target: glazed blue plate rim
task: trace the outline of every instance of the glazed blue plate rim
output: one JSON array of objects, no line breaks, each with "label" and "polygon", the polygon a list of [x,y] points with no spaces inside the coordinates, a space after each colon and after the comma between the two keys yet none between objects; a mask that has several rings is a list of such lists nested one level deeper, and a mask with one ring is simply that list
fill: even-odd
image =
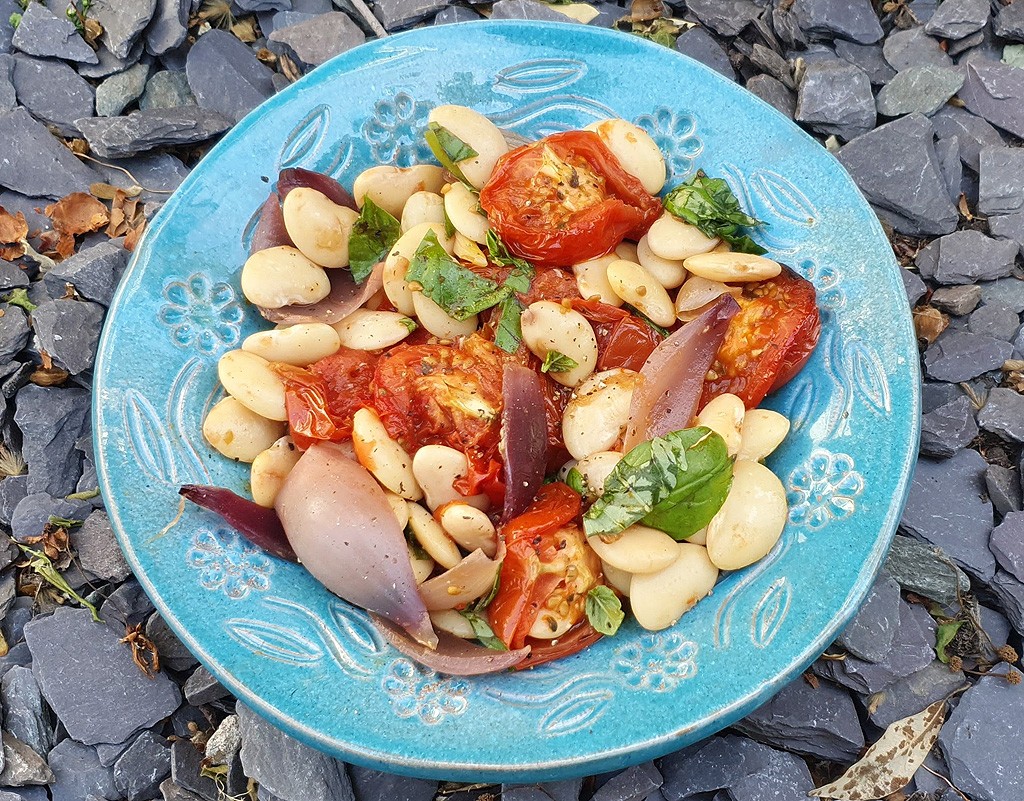
[{"label": "glazed blue plate rim", "polygon": [[[559,778],[595,772],[663,755],[696,731],[708,735],[744,715],[801,672],[826,647],[852,615],[868,591],[893,535],[909,489],[916,452],[920,398],[916,347],[907,362],[911,389],[907,413],[910,423],[903,436],[909,444],[902,453],[896,490],[873,546],[845,600],[818,636],[791,658],[789,668],[767,678],[749,692],[718,708],[715,716],[683,730],[666,726],[663,735],[612,749],[602,748],[596,743],[590,754],[577,753],[527,764],[499,760],[469,764],[462,760],[399,754],[353,742],[342,742],[305,722],[287,716],[245,684],[204,643],[195,639],[153,584],[123,524],[120,507],[115,498],[105,445],[108,429],[100,402],[94,405],[93,414],[99,484],[119,541],[138,579],[172,629],[224,685],[238,697],[291,735],[346,759],[392,771],[429,777],[514,781]],[[430,44],[438,37],[475,36],[497,31],[523,37],[525,49],[590,36],[607,42],[609,51],[639,49],[662,59],[667,51],[657,45],[636,41],[624,34],[567,23],[542,23],[504,20],[464,23],[442,29],[418,29],[366,44],[340,56],[271,98],[245,118],[217,144],[161,210],[131,262],[113,300],[100,344],[95,380],[96,398],[101,398],[111,376],[112,342],[120,319],[113,313],[125,305],[135,274],[143,272],[154,242],[209,166],[261,124],[264,115],[297,101],[304,89],[324,83],[351,70],[371,67],[379,52],[401,44],[411,47],[424,40]],[[740,91],[729,80],[679,54],[671,54],[725,94]],[[785,122],[794,136],[819,145],[774,109],[750,94],[742,101],[769,118]],[[829,180],[837,180],[855,194],[854,184],[834,159],[824,160]],[[888,248],[881,226],[862,198],[865,226]],[[913,341],[908,312],[903,314],[898,334]],[[899,283],[891,269],[898,269],[889,252],[887,262],[889,289]],[[525,41],[532,36],[548,40],[537,44]]]}]

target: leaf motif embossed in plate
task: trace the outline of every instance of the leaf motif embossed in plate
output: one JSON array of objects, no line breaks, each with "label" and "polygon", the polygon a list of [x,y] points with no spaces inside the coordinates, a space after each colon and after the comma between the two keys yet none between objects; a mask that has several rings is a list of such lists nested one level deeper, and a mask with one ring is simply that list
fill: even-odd
[{"label": "leaf motif embossed in plate", "polygon": [[576,733],[590,725],[604,714],[614,694],[610,689],[601,689],[588,692],[579,693],[564,699],[541,718],[538,728],[540,732],[552,736]]},{"label": "leaf motif embossed in plate", "polygon": [[785,577],[781,577],[772,582],[768,589],[757,603],[754,608],[751,620],[751,637],[753,644],[759,648],[765,648],[770,644],[778,632],[788,613],[792,599],[792,590],[789,581]]},{"label": "leaf motif embossed in plate", "polygon": [[581,79],[587,72],[586,64],[574,59],[538,59],[525,62],[503,69],[496,74],[493,85],[496,89],[523,94],[553,92],[564,88]]},{"label": "leaf motif embossed in plate", "polygon": [[852,382],[871,408],[879,414],[888,414],[891,409],[891,400],[888,380],[880,360],[875,352],[859,340],[850,340],[845,347],[845,363],[852,375]]},{"label": "leaf motif embossed in plate", "polygon": [[230,637],[257,655],[296,666],[306,666],[318,663],[324,656],[324,651],[318,644],[283,625],[262,621],[246,619],[229,619],[225,624],[225,630]]},{"label": "leaf motif embossed in plate", "polygon": [[305,117],[300,121],[286,138],[279,157],[279,169],[301,166],[305,162],[312,162],[324,143],[331,120],[331,109],[325,104],[320,104],[311,109]]},{"label": "leaf motif embossed in plate", "polygon": [[152,403],[138,390],[131,388],[125,391],[122,403],[122,417],[124,426],[139,466],[150,478],[163,483],[178,483],[168,433]]}]

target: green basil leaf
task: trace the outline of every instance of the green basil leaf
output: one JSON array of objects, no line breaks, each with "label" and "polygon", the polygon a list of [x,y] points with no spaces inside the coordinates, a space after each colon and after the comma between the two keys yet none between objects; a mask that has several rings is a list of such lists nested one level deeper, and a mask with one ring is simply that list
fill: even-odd
[{"label": "green basil leaf", "polygon": [[568,471],[565,480],[565,484],[578,494],[586,498],[588,494],[588,488],[586,480],[582,473],[575,466]]},{"label": "green basil leaf", "polygon": [[430,122],[424,134],[424,138],[434,155],[445,169],[461,182],[473,188],[458,166],[458,162],[479,156],[477,152],[450,131],[437,123]]},{"label": "green basil leaf", "polygon": [[608,636],[615,635],[625,617],[618,597],[608,586],[600,585],[590,590],[587,595],[585,605],[585,611],[588,619],[594,629]]},{"label": "green basil leaf", "polygon": [[542,373],[554,372],[556,373],[567,372],[578,367],[578,363],[570,357],[555,350],[552,350],[547,352],[541,366]]},{"label": "green basil leaf", "polygon": [[671,333],[668,329],[661,326],[656,323],[647,316],[630,304],[623,304],[623,307],[663,337],[668,337]]},{"label": "green basil leaf", "polygon": [[485,617],[475,611],[465,610],[459,613],[465,617],[472,627],[477,640],[486,647],[493,650],[504,651],[508,650],[504,643],[494,634]]},{"label": "green basil leaf", "polygon": [[417,330],[419,326],[413,319],[404,317],[398,321],[405,327],[410,334]]},{"label": "green basil leaf", "polygon": [[422,287],[423,293],[441,307],[449,316],[461,321],[500,303],[510,296],[512,290],[473,272],[453,260],[439,243],[434,231],[429,231],[421,242],[409,266],[406,277],[407,282],[418,282]]},{"label": "green basil leaf", "polygon": [[729,243],[734,250],[760,255],[766,252],[749,237],[743,229],[761,226],[766,223],[744,213],[737,198],[723,179],[709,177],[700,169],[694,176],[667,194],[664,199],[664,206],[671,214],[698,228],[705,236],[721,238]]},{"label": "green basil leaf", "polygon": [[584,530],[588,536],[617,533],[638,521],[664,531],[677,540],[683,540],[707,525],[723,504],[732,482],[732,461],[721,436],[704,426],[673,432],[638,445],[625,455],[605,481],[603,493],[584,515]]},{"label": "green basil leaf", "polygon": [[507,353],[516,353],[522,340],[521,318],[524,308],[522,304],[514,295],[509,295],[499,305],[499,317],[495,332],[494,342],[496,346]]},{"label": "green basil leaf", "polygon": [[375,204],[370,198],[366,197],[359,217],[354,224],[349,240],[350,269],[354,280],[358,283],[363,283],[372,271],[374,266],[385,258],[400,236],[400,225],[398,220],[389,213]]},{"label": "green basil leaf", "polygon": [[514,292],[525,293],[529,291],[531,282],[535,274],[535,269],[525,260],[512,256],[505,245],[494,231],[489,229],[486,235],[486,244],[490,261],[496,265],[513,267],[512,271],[505,280],[504,284],[510,287]]},{"label": "green basil leaf", "polygon": [[937,627],[936,634],[936,655],[941,662],[948,664],[950,658],[946,651],[947,646],[950,644],[963,624],[964,620],[952,620],[948,622],[942,623]]}]

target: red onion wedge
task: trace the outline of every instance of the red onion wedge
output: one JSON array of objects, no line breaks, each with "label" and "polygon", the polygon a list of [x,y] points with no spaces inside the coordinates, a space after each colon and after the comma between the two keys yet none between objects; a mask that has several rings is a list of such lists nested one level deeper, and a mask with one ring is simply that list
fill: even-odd
[{"label": "red onion wedge", "polygon": [[331,325],[340,321],[360,307],[382,287],[383,263],[378,263],[362,285],[358,284],[353,280],[349,269],[332,269],[327,271],[331,284],[330,294],[318,303],[307,305],[292,305],[274,309],[259,307],[260,312],[269,322],[291,325],[300,323],[321,322]]},{"label": "red onion wedge", "polygon": [[383,491],[365,468],[345,456],[342,449],[331,443],[317,443],[304,453],[286,478],[278,494],[275,506],[289,540],[301,562],[327,589],[353,604],[385,617],[406,631],[413,639],[430,649],[436,647],[437,640],[426,609],[416,587],[404,533]]},{"label": "red onion wedge", "polygon": [[289,168],[280,171],[277,186],[277,190],[282,199],[294,188],[305,187],[320,192],[337,205],[344,206],[357,211],[359,210],[351,194],[335,179],[323,174],[300,168]]},{"label": "red onion wedge", "polygon": [[459,638],[447,632],[438,632],[438,647],[433,650],[426,648],[410,639],[402,630],[391,622],[376,615],[371,615],[373,622],[387,641],[402,653],[429,668],[448,675],[468,676],[499,672],[515,667],[527,657],[530,651],[529,647],[511,651],[496,651]]},{"label": "red onion wedge", "polygon": [[254,230],[250,246],[250,255],[259,251],[273,247],[293,244],[291,239],[286,230],[279,195],[275,192],[271,192],[261,209],[259,220]]},{"label": "red onion wedge", "polygon": [[465,557],[453,567],[443,573],[420,584],[418,589],[426,607],[430,611],[451,609],[468,604],[488,593],[494,585],[500,565],[499,561],[489,559],[482,550],[477,549]]},{"label": "red onion wedge", "polygon": [[296,554],[288,540],[285,531],[275,510],[261,506],[226,489],[212,486],[184,485],[179,490],[179,494],[199,506],[216,513],[251,542],[275,556],[293,562],[297,561]]},{"label": "red onion wedge", "polygon": [[504,523],[523,512],[530,503],[543,482],[547,458],[547,431],[543,392],[539,376],[532,370],[521,365],[506,364],[503,373],[503,406],[501,418],[501,451],[504,457],[504,475],[506,488],[502,519]]},{"label": "red onion wedge", "polygon": [[705,312],[660,343],[646,360],[641,370],[644,379],[633,395],[624,441],[624,452],[651,438],[688,427],[695,413],[707,372],[713,363],[721,345],[730,321],[740,308],[731,295],[723,295]]}]

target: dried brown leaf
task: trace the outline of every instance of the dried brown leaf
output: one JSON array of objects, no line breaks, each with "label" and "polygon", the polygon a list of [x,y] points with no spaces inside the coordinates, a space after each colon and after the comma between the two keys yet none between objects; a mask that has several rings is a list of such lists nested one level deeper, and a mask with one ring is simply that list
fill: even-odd
[{"label": "dried brown leaf", "polygon": [[811,791],[810,795],[842,801],[878,801],[906,787],[931,750],[938,736],[945,714],[945,700],[939,700],[918,713],[892,723],[859,761],[852,766],[836,781]]},{"label": "dried brown leaf", "polygon": [[27,237],[28,233],[28,227],[26,219],[23,212],[19,211],[13,215],[0,206],[0,244],[8,244],[13,245],[18,243]]},{"label": "dried brown leaf", "polygon": [[229,29],[232,34],[241,41],[248,44],[255,42],[257,39],[256,21],[254,17],[249,16],[238,20]]},{"label": "dried brown leaf", "polygon": [[917,337],[931,345],[946,328],[949,324],[949,318],[937,309],[930,306],[922,306],[913,310],[913,318],[915,330]]},{"label": "dried brown leaf", "polygon": [[46,207],[45,213],[53,222],[55,229],[73,236],[100,230],[109,222],[109,213],[105,205],[88,193],[76,192],[64,197],[56,203]]},{"label": "dried brown leaf", "polygon": [[139,241],[146,227],[146,222],[144,218],[138,225],[128,231],[125,238],[123,247],[129,252],[133,252]]},{"label": "dried brown leaf", "polygon": [[969,221],[973,221],[974,217],[969,208],[967,198],[965,194],[961,192],[958,202],[958,209],[960,214]]},{"label": "dried brown leaf", "polygon": [[158,651],[155,644],[147,637],[143,630],[142,624],[126,625],[126,635],[120,642],[130,645],[133,662],[150,679],[154,678],[160,669],[160,660]]},{"label": "dried brown leaf", "polygon": [[635,21],[649,21],[661,18],[665,16],[665,8],[662,0],[632,0],[630,7],[630,18]]},{"label": "dried brown leaf", "polygon": [[103,25],[93,18],[86,18],[84,22],[84,39],[92,46],[96,46],[99,38],[104,32]]},{"label": "dried brown leaf", "polygon": [[26,252],[26,248],[24,244],[16,244],[12,245],[0,245],[0,260],[13,261],[23,256]]},{"label": "dried brown leaf", "polygon": [[114,186],[108,183],[95,183],[90,186],[90,193],[95,197],[101,200],[113,201],[116,197],[118,192],[122,192],[128,197],[137,197],[143,191],[142,187],[136,185],[125,189]]}]

